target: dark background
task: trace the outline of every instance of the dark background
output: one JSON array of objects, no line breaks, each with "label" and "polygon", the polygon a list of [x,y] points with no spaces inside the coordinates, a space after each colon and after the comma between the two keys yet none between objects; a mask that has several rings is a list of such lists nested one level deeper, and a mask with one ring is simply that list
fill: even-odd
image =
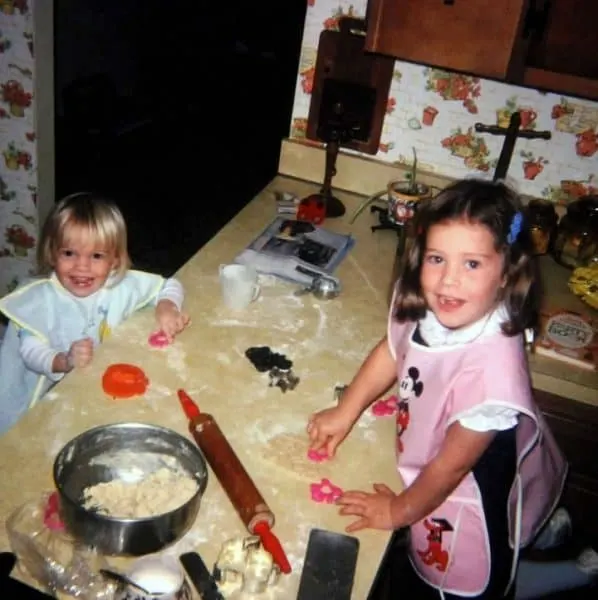
[{"label": "dark background", "polygon": [[55,0],[56,198],[76,191],[97,190],[117,200],[128,222],[131,252],[135,266],[169,275],[205,243],[276,174],[281,141],[289,132],[306,6],[306,0],[205,2],[176,0]]}]

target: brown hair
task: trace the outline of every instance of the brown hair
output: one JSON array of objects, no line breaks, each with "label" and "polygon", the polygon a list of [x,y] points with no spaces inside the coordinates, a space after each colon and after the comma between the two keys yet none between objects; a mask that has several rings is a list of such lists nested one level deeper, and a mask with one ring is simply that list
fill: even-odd
[{"label": "brown hair", "polygon": [[[506,335],[515,335],[527,328],[535,326],[539,293],[538,278],[532,252],[532,241],[523,215],[521,202],[517,194],[505,184],[471,179],[465,179],[457,182],[444,189],[436,196],[419,204],[414,220],[416,235],[405,261],[401,277],[397,284],[393,310],[398,321],[414,321],[425,317],[427,305],[422,292],[420,278],[428,231],[432,225],[461,220],[484,225],[493,234],[495,250],[504,256],[503,274],[505,281],[498,300],[504,303],[509,316],[502,328]],[[515,215],[522,220],[520,229],[509,244],[510,235]]]},{"label": "brown hair", "polygon": [[116,282],[121,279],[130,267],[131,263],[127,248],[127,229],[122,213],[113,201],[95,194],[84,192],[70,195],[64,198],[54,205],[45,222],[41,232],[37,253],[38,269],[40,274],[47,274],[51,272],[56,262],[57,253],[68,238],[69,230],[79,227],[88,233],[93,241],[107,250],[114,253],[117,261]]}]

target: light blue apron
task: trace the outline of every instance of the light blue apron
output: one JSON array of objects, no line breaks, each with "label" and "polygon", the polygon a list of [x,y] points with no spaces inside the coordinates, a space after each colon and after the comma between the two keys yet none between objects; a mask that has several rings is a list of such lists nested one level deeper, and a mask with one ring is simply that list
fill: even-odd
[{"label": "light blue apron", "polygon": [[129,271],[121,281],[110,287],[109,282],[100,290],[88,298],[76,298],[63,288],[55,276],[31,281],[0,300],[0,310],[10,321],[0,348],[0,434],[7,430],[61,378],[62,373],[53,378],[32,371],[26,367],[19,353],[20,335],[34,335],[52,348],[59,352],[67,352],[74,341],[88,337],[93,339],[96,345],[106,339],[112,329],[136,311],[156,300],[165,280],[161,276],[138,271]]}]

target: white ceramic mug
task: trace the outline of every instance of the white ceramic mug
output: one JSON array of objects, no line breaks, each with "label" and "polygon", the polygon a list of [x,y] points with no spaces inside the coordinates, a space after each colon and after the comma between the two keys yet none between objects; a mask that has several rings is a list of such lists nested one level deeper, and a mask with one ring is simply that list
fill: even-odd
[{"label": "white ceramic mug", "polygon": [[234,264],[220,265],[219,272],[223,298],[225,305],[232,310],[241,310],[245,308],[259,296],[260,291],[260,287],[258,283],[258,273],[254,268],[249,266],[233,263]]},{"label": "white ceramic mug", "polygon": [[183,569],[174,557],[166,555],[148,555],[135,560],[127,571],[128,577],[134,582],[139,584],[151,593],[146,594],[137,587],[130,585],[125,585],[120,588],[115,595],[115,600],[192,600],[192,592],[186,580]]}]

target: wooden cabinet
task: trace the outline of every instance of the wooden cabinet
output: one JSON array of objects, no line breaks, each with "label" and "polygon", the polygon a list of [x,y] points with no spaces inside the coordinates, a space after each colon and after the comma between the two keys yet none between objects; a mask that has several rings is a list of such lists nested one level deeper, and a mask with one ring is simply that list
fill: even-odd
[{"label": "wooden cabinet", "polygon": [[526,58],[523,84],[535,87],[567,91],[571,94],[598,98],[598,2],[594,0],[548,0],[543,12],[537,13],[537,26],[534,30]]},{"label": "wooden cabinet", "polygon": [[391,55],[402,60],[454,70],[522,85],[590,98],[598,98],[598,59],[596,29],[598,21],[598,2],[594,0],[503,0],[499,2],[491,0],[369,0],[367,11],[367,31],[365,47],[368,51]]},{"label": "wooden cabinet", "polygon": [[500,2],[485,0],[456,0],[452,1],[434,0],[370,0],[368,4],[366,46],[368,50],[392,55],[408,61],[474,73],[482,76],[503,78],[522,65],[515,64],[521,53],[519,46],[524,43],[521,33],[524,12],[529,0],[504,0]]},{"label": "wooden cabinet", "polygon": [[548,423],[561,449],[569,462],[569,473],[562,500],[562,504],[568,508],[572,516],[575,531],[582,532],[586,542],[598,542],[598,520],[595,516],[598,508],[598,408],[542,391],[534,390],[534,396]]}]

